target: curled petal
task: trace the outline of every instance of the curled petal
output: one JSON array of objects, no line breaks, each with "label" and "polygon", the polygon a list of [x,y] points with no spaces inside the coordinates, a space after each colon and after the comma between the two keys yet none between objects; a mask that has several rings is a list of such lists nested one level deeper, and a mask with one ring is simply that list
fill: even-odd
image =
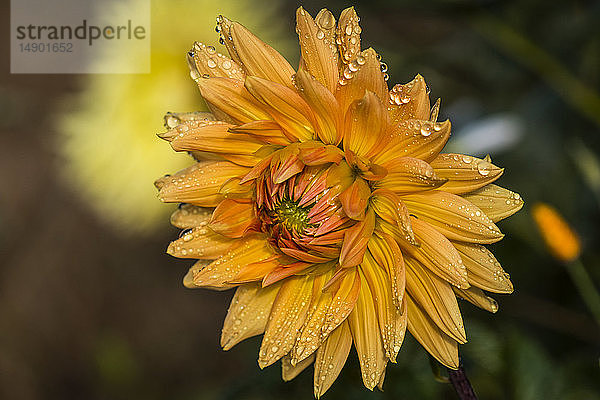
[{"label": "curled petal", "polygon": [[366,250],[368,242],[373,232],[375,221],[375,213],[371,210],[367,210],[364,220],[358,222],[353,226],[345,231],[344,238],[340,254],[340,265],[343,267],[352,267],[358,265],[363,261],[363,257]]},{"label": "curled petal", "polygon": [[296,11],[296,28],[299,38],[302,59],[308,71],[314,77],[331,92],[335,91],[338,79],[337,50],[334,42],[325,39],[325,34],[317,25],[309,13],[301,7]]},{"label": "curled petal", "polygon": [[275,153],[274,154],[270,162],[271,166],[271,178],[275,184],[279,184],[286,181],[286,180],[302,171],[305,166],[299,158],[299,151],[298,147],[288,146],[283,149]]},{"label": "curled petal", "polygon": [[411,157],[420,159],[429,162],[435,158],[443,148],[450,137],[451,125],[449,121],[440,122],[436,122],[416,120],[407,120],[402,122],[391,130],[388,134],[388,141],[385,147],[373,155],[372,161],[382,165],[398,157]]},{"label": "curled petal", "polygon": [[463,299],[468,301],[479,308],[483,309],[492,313],[496,313],[499,308],[498,303],[492,298],[488,296],[480,289],[473,286],[467,289],[461,289],[454,287],[453,288],[457,296]]},{"label": "curled petal", "polygon": [[447,367],[453,369],[457,369],[459,365],[458,350],[458,343],[439,329],[436,325],[423,311],[419,305],[417,305],[410,295],[407,295],[408,317],[408,329],[415,338],[434,358]]},{"label": "curled petal", "polygon": [[412,298],[437,326],[449,336],[461,344],[466,342],[466,335],[459,307],[451,285],[424,268],[415,259],[406,259],[407,272],[406,276],[407,282],[407,290]]},{"label": "curled petal", "polygon": [[435,227],[441,233],[449,239],[473,243],[488,244],[501,240],[504,236],[496,225],[476,206],[459,196],[439,190],[407,195],[402,197],[410,212]]},{"label": "curled petal", "polygon": [[421,75],[417,75],[412,81],[406,84],[396,84],[389,92],[389,97],[392,104],[389,109],[390,117],[393,123],[397,124],[404,120],[413,119],[430,120],[430,103],[428,91],[425,81]]},{"label": "curled petal", "polygon": [[[314,113],[315,128],[318,137],[323,143],[337,145],[342,139],[342,122],[343,116],[338,103],[331,91],[323,85],[307,72],[301,65],[295,78],[295,83],[300,95],[310,106]],[[337,66],[335,66],[336,72],[337,75]]]},{"label": "curled petal", "polygon": [[417,158],[407,157],[400,157],[386,163],[384,166],[388,173],[376,184],[380,187],[386,188],[400,194],[429,190],[437,188],[447,181],[447,179],[443,179],[436,175],[433,167],[426,162]]},{"label": "curled petal", "polygon": [[250,76],[246,78],[245,85],[249,92],[259,101],[263,104],[263,108],[267,110],[271,116],[281,127],[284,133],[289,140],[294,141],[304,141],[312,139],[314,132],[314,128],[309,121],[313,119],[312,111],[307,103],[299,96],[295,90],[278,83],[273,82],[254,76]]},{"label": "curled petal", "polygon": [[270,120],[271,118],[264,108],[245,88],[242,81],[235,80],[227,78],[213,78],[207,79],[201,78],[196,81],[201,92],[202,96],[213,113],[221,120],[236,123],[245,123],[257,120]]},{"label": "curled petal", "polygon": [[474,244],[455,242],[454,245],[461,256],[463,262],[467,269],[469,282],[475,286],[488,291],[498,293],[512,293],[514,289],[509,276],[503,269],[500,264],[491,252],[484,246]]},{"label": "curled petal", "polygon": [[313,279],[309,276],[299,276],[290,278],[284,281],[274,302],[269,318],[259,353],[259,357],[258,361],[260,368],[264,368],[270,365],[288,353],[292,349],[299,331],[305,320],[309,305],[312,291]]},{"label": "curled petal", "polygon": [[280,285],[274,285],[268,288],[261,288],[259,284],[253,283],[239,286],[232,300],[223,326],[220,343],[224,350],[229,350],[238,343],[246,339],[264,332],[269,314],[274,300],[279,290]]},{"label": "curled petal", "polygon": [[248,172],[248,168],[244,167],[228,162],[200,162],[177,173],[168,177],[162,178],[155,183],[159,190],[159,198],[165,202],[179,202],[188,203],[203,207],[215,207],[224,197],[218,192],[221,185],[231,178],[242,176]]},{"label": "curled petal", "polygon": [[462,197],[480,208],[492,221],[496,222],[505,218],[515,213],[522,208],[524,202],[519,194],[493,184],[489,184],[477,190],[463,195]]},{"label": "curled petal", "polygon": [[207,46],[203,43],[195,42],[192,50],[188,54],[188,62],[190,69],[190,74],[195,80],[203,76],[216,77],[222,77],[235,79],[244,81],[245,73],[240,65],[232,59],[217,52],[213,46]]},{"label": "curled petal", "polygon": [[412,244],[416,244],[416,240],[413,232],[408,209],[406,206],[394,192],[386,189],[378,189],[373,192],[371,199],[372,207],[379,217],[399,229],[400,237]]},{"label": "curled petal", "polygon": [[363,218],[371,192],[367,183],[362,178],[356,178],[352,184],[339,195],[339,199],[342,205],[344,211],[349,218],[359,220]]},{"label": "curled petal", "polygon": [[317,399],[326,392],[337,378],[343,367],[346,361],[352,346],[352,335],[347,321],[344,321],[339,327],[332,332],[318,349],[316,356],[314,374],[314,394]]},{"label": "curled petal", "polygon": [[287,355],[282,358],[282,379],[287,382],[293,379],[309,366],[315,361],[315,356],[314,354],[293,365],[291,361],[291,356]]},{"label": "curled petal", "polygon": [[382,141],[386,125],[386,115],[384,106],[372,91],[366,91],[363,97],[353,102],[350,106],[345,118],[345,125],[344,150],[350,150],[360,157],[369,155],[376,146]]},{"label": "curled petal", "polygon": [[229,248],[231,248],[235,241],[227,237],[217,233],[206,226],[199,226],[183,232],[180,238],[172,242],[167,249],[167,253],[175,257],[201,259],[208,260],[215,259],[226,253]]},{"label": "curled petal", "polygon": [[493,182],[501,176],[504,170],[487,161],[470,156],[457,154],[439,154],[431,163],[438,175],[443,178],[447,178],[449,180],[440,188],[445,191],[456,194],[468,193],[481,188]]},{"label": "curled petal", "polygon": [[224,236],[232,238],[238,238],[243,236],[252,227],[258,224],[254,211],[254,207],[251,203],[241,202],[229,199],[225,199],[218,204],[213,213],[209,226],[214,231]]}]

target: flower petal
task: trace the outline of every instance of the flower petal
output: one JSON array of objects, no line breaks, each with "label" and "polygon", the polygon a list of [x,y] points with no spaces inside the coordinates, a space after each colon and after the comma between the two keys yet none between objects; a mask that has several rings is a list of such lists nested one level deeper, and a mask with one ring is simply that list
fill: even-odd
[{"label": "flower petal", "polygon": [[363,97],[351,103],[345,117],[345,134],[343,142],[344,150],[346,151],[350,150],[360,157],[369,155],[375,147],[379,145],[383,138],[386,126],[386,114],[384,106],[374,93],[370,91],[366,91]]},{"label": "flower petal", "polygon": [[352,346],[352,335],[347,321],[345,321],[331,333],[317,351],[314,370],[314,396],[318,399],[328,390],[339,375],[346,361]]},{"label": "flower petal", "polygon": [[189,258],[209,260],[218,258],[227,252],[236,241],[215,232],[206,226],[199,226],[183,232],[180,238],[170,243],[167,253],[175,257],[182,258]]},{"label": "flower petal", "polygon": [[385,369],[388,360],[386,356],[381,336],[378,327],[378,319],[374,299],[374,295],[366,283],[361,285],[361,289],[354,309],[348,318],[350,328],[360,363],[363,382],[366,387],[371,391],[377,385]]},{"label": "flower petal", "polygon": [[456,194],[461,194],[471,192],[481,188],[498,179],[503,173],[504,169],[496,166],[487,161],[470,156],[458,154],[446,153],[448,154],[439,154],[431,163],[438,175],[449,180],[440,188],[445,191]]},{"label": "flower petal", "polygon": [[248,90],[256,99],[262,103],[264,108],[281,127],[284,133],[289,140],[294,141],[304,141],[312,139],[314,134],[314,129],[310,121],[313,117],[312,112],[308,104],[298,95],[296,91],[284,85],[254,76],[246,77],[245,86]]},{"label": "flower petal", "polygon": [[420,246],[415,246],[405,243],[400,242],[401,246],[406,253],[417,260],[431,271],[449,283],[460,288],[467,288],[470,286],[467,279],[467,272],[458,252],[448,240],[431,225],[417,218],[411,217],[412,226],[417,240]]},{"label": "flower petal", "polygon": [[429,190],[437,188],[447,181],[436,175],[434,169],[426,162],[417,158],[407,157],[400,157],[386,163],[384,166],[388,172],[386,176],[377,182],[376,186],[385,188],[399,194],[409,193]]},{"label": "flower petal", "polygon": [[[380,62],[375,51],[370,48],[352,57],[353,61],[344,69],[343,75],[340,80],[337,92],[335,94],[342,112],[346,112],[351,103],[364,97],[366,91],[370,91],[374,93],[381,103],[386,105],[389,100],[388,89],[381,70]],[[344,57],[346,53],[341,53]]]},{"label": "flower petal", "polygon": [[359,18],[355,11],[354,7],[350,7],[343,10],[338,23],[336,39],[339,46],[339,52],[344,63],[347,64],[352,60],[358,56],[361,50],[360,35],[362,30],[359,24]]},{"label": "flower petal", "polygon": [[247,173],[249,169],[229,162],[224,161],[222,162],[200,162],[177,173],[168,177],[159,179],[155,184],[159,189],[159,197],[162,202],[182,202],[204,207],[215,207],[224,197],[218,192],[221,185],[231,178],[242,176]]},{"label": "flower petal", "polygon": [[[361,288],[361,279],[359,274],[357,268],[345,268],[338,271],[325,285],[323,290],[333,292],[332,301],[327,312],[324,322],[321,328],[321,337],[323,341],[347,318],[354,308]],[[336,282],[332,284],[330,283],[336,278]]]},{"label": "flower petal", "polygon": [[357,177],[352,184],[341,193],[338,197],[342,205],[344,211],[348,217],[356,220],[360,220],[364,218],[364,214],[371,194],[371,191],[367,183],[359,177]]},{"label": "flower petal", "polygon": [[400,311],[406,286],[405,268],[404,259],[401,251],[395,240],[389,235],[381,234],[381,238],[379,235],[373,235],[368,244],[368,249],[370,254],[376,263],[387,272],[391,283],[392,300],[397,309]]},{"label": "flower petal", "polygon": [[224,322],[220,343],[224,350],[229,350],[238,343],[246,339],[264,332],[273,303],[281,285],[274,285],[268,288],[262,288],[258,283],[251,283],[242,285],[238,287],[229,307],[227,315]]},{"label": "flower petal", "polygon": [[435,190],[427,192],[411,194],[402,196],[402,199],[412,214],[432,225],[441,233],[449,239],[472,243],[489,244],[501,240],[504,236],[496,225],[476,206],[459,196],[440,190]]},{"label": "flower petal", "polygon": [[308,276],[302,276],[292,277],[284,281],[274,302],[260,349],[258,362],[261,369],[270,365],[288,353],[292,348],[294,344],[300,328],[303,324],[307,313],[312,291],[313,278]]},{"label": "flower petal", "polygon": [[241,239],[237,244],[232,247],[221,257],[209,264],[201,262],[196,263],[190,270],[184,279],[184,284],[190,288],[202,287],[213,288],[228,288],[234,285],[227,283],[232,280],[243,266],[272,257],[274,254],[267,242],[261,235],[252,235]]},{"label": "flower petal", "polygon": [[456,298],[450,284],[446,282],[420,265],[419,261],[409,258],[405,259],[406,267],[407,290],[411,297],[436,325],[449,336],[461,344],[466,342],[466,335],[463,322]]},{"label": "flower petal", "polygon": [[239,60],[247,75],[251,75],[289,86],[292,84],[292,76],[295,72],[293,68],[281,54],[258,38],[242,25],[236,22],[231,22],[220,16],[221,20],[219,26],[221,30],[222,37],[233,59]]},{"label": "flower petal", "polygon": [[302,7],[299,7],[296,13],[296,32],[298,33],[302,59],[307,71],[331,92],[335,91],[338,79],[337,48],[334,42],[325,39],[325,34],[317,25],[309,13],[305,11]]},{"label": "flower petal", "polygon": [[299,148],[295,146],[290,145],[274,153],[270,163],[271,167],[271,177],[274,184],[280,184],[284,182],[288,179],[302,171],[305,166],[299,158]]},{"label": "flower petal", "polygon": [[476,306],[492,313],[496,313],[499,309],[498,304],[494,299],[488,296],[480,289],[473,286],[467,289],[459,289],[453,286],[453,290],[455,291],[456,295],[465,300],[466,300]]},{"label": "flower petal", "polygon": [[372,235],[375,223],[375,213],[371,210],[367,210],[364,220],[358,222],[344,233],[344,239],[340,253],[339,261],[341,266],[345,268],[358,265],[362,262],[365,251],[366,251],[368,242]]},{"label": "flower petal", "polygon": [[314,354],[310,356],[295,364],[291,364],[291,358],[289,355],[285,355],[282,359],[282,379],[287,382],[293,379],[301,373],[305,369],[312,364],[315,360],[315,356]]},{"label": "flower petal", "polygon": [[171,142],[172,148],[176,151],[200,151],[214,153],[219,153],[224,157],[231,155],[244,155],[256,159],[249,166],[253,166],[260,160],[252,155],[263,145],[247,135],[242,134],[230,133],[229,130],[233,125],[220,121],[202,121],[204,122],[191,121],[176,127],[179,134],[175,136]]},{"label": "flower petal", "polygon": [[407,120],[401,122],[389,132],[389,141],[383,149],[372,156],[372,162],[383,165],[387,162],[399,157],[411,157],[420,159],[429,162],[435,158],[444,147],[450,135],[451,125],[449,121],[439,122],[435,122],[416,120]]},{"label": "flower petal", "polygon": [[173,226],[183,229],[187,229],[205,225],[208,223],[212,214],[212,209],[204,208],[182,203],[178,208],[171,216],[170,221]]},{"label": "flower petal", "polygon": [[232,59],[217,52],[213,46],[207,46],[203,43],[195,42],[192,49],[188,54],[188,62],[190,69],[190,74],[194,80],[206,75],[210,77],[222,77],[240,80],[245,80],[245,74],[241,66]]},{"label": "flower petal", "polygon": [[430,120],[430,103],[428,91],[425,81],[421,75],[417,75],[412,81],[406,84],[396,84],[389,92],[389,97],[393,103],[389,110],[392,123],[397,124],[404,120],[413,119]]},{"label": "flower petal", "polygon": [[458,348],[458,343],[438,328],[435,324],[422,310],[414,301],[408,293],[406,297],[408,309],[408,330],[427,351],[431,355],[442,364],[451,369],[457,369],[459,365]]},{"label": "flower petal", "polygon": [[257,225],[258,221],[255,215],[253,203],[240,202],[229,199],[225,199],[216,206],[211,219],[209,223],[209,227],[216,232],[224,236],[232,238],[238,238],[244,236],[250,228]]},{"label": "flower petal", "polygon": [[454,242],[453,244],[459,253],[468,272],[468,279],[471,284],[487,291],[498,293],[512,293],[514,289],[509,276],[503,269],[491,251],[484,246],[466,243]]},{"label": "flower petal", "polygon": [[332,145],[326,145],[320,142],[312,141],[300,143],[299,148],[300,152],[298,156],[303,163],[308,166],[312,166],[321,165],[329,163],[334,163],[339,164],[342,159],[343,159],[344,155],[343,151],[337,147]]},{"label": "flower petal", "polygon": [[397,236],[410,243],[416,245],[417,243],[413,232],[408,209],[406,206],[395,193],[387,189],[376,189],[373,193],[370,202],[371,206],[378,216],[396,228]]},{"label": "flower petal", "polygon": [[213,78],[207,79],[201,78],[196,81],[200,90],[202,96],[213,113],[220,120],[236,123],[245,123],[257,120],[271,120],[270,115],[264,110],[264,106],[253,97],[246,89],[242,81],[235,80],[227,78]]},{"label": "flower petal", "polygon": [[276,122],[269,120],[257,120],[259,121],[254,121],[230,128],[229,131],[233,133],[243,133],[248,135],[265,144],[280,145],[286,145],[290,143],[289,139],[285,136],[281,130],[281,128]]},{"label": "flower petal", "polygon": [[406,325],[406,312],[403,316],[400,311],[394,304],[391,279],[384,268],[377,264],[370,252],[367,252],[362,263],[359,268],[373,296],[373,301],[376,307],[378,323],[385,352],[387,358],[394,362],[403,342]]},{"label": "flower petal", "polygon": [[493,184],[489,184],[477,190],[461,196],[478,207],[493,221],[496,222],[505,218],[515,213],[521,209],[524,203],[520,195],[502,187]]},{"label": "flower petal", "polygon": [[[313,111],[316,131],[318,137],[323,143],[337,145],[342,141],[343,115],[337,101],[331,91],[312,76],[301,66],[298,71],[295,77],[295,83],[300,95],[309,105]],[[337,75],[337,63],[334,67]]]}]

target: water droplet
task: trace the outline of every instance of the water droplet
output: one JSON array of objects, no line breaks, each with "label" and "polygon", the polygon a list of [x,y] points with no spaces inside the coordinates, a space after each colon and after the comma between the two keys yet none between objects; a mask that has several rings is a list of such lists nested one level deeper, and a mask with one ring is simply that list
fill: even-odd
[{"label": "water droplet", "polygon": [[317,39],[322,40],[325,36],[324,32],[320,30],[319,30],[316,35]]},{"label": "water droplet", "polygon": [[489,167],[489,163],[482,161],[477,165],[477,169],[480,174],[484,176],[485,176],[489,175],[490,171]]},{"label": "water droplet", "polygon": [[216,52],[216,51],[215,47],[211,46],[209,46],[206,48],[208,53],[211,54],[215,54]]},{"label": "water droplet", "polygon": [[207,66],[210,68],[214,68],[218,65],[217,64],[214,59],[209,59],[207,62]]}]

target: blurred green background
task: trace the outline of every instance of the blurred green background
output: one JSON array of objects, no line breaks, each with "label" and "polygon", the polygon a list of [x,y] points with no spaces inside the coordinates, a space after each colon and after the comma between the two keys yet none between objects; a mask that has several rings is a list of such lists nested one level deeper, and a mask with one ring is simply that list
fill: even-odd
[{"label": "blurred green background", "polygon": [[[183,158],[173,159],[170,148],[153,135],[161,130],[163,112],[202,109],[202,102],[186,71],[184,55],[194,40],[215,43],[214,16],[221,9],[276,45],[296,65],[298,61],[294,30],[295,1],[152,1],[153,76],[145,77],[106,75],[10,75],[8,27],[3,30],[0,86],[0,399],[291,399],[312,397],[312,374],[308,370],[290,383],[281,382],[279,364],[260,372],[255,362],[260,340],[253,338],[224,353],[219,348],[220,330],[232,293],[185,290],[180,282],[190,263],[164,255],[164,248],[178,233],[168,223],[169,206],[157,205],[151,182],[156,177],[188,162]],[[512,278],[516,290],[512,296],[496,296],[501,308],[495,316],[461,303],[469,342],[461,348],[464,363],[480,399],[600,399],[600,331],[564,268],[546,252],[529,212],[529,206],[540,200],[556,206],[579,233],[583,244],[582,261],[598,287],[600,281],[600,66],[600,2],[523,0],[372,1],[355,3],[311,0],[301,3],[313,15],[324,6],[336,13],[353,4],[361,17],[363,47],[374,46],[389,66],[390,84],[407,82],[421,72],[431,89],[432,98],[442,97],[441,119],[451,118],[454,133],[447,149],[481,156],[490,153],[495,163],[507,169],[498,183],[520,193],[527,203],[522,211],[499,225],[507,237],[492,249]],[[456,399],[451,387],[434,381],[426,353],[408,337],[395,365],[389,366],[383,393],[365,391],[354,353],[325,399]],[[113,114],[102,114],[102,100],[93,107],[99,89],[106,99],[114,99]],[[145,79],[128,92],[118,94],[126,79]],[[9,27],[9,2],[1,3],[3,26]],[[132,129],[124,128],[129,120],[148,121]],[[150,103],[130,103],[154,95]],[[134,197],[145,186],[150,195]],[[72,124],[88,114],[94,118]]]}]

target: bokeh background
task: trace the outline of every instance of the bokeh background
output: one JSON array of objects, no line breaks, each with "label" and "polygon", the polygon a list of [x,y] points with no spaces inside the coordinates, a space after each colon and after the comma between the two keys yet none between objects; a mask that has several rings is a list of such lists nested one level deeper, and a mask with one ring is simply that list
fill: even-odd
[{"label": "bokeh background", "polygon": [[[152,1],[152,73],[148,75],[11,75],[9,71],[9,1],[0,6],[2,22],[0,87],[0,399],[245,399],[312,398],[312,374],[308,370],[290,383],[281,382],[279,365],[260,371],[255,362],[260,339],[253,338],[224,353],[219,348],[220,330],[232,293],[187,290],[180,284],[189,264],[163,254],[168,242],[178,234],[168,223],[169,207],[158,203],[152,185],[154,178],[187,165],[188,159],[173,152],[154,135],[162,130],[163,113],[203,109],[202,101],[186,70],[185,53],[195,39],[215,45],[214,16],[221,12],[255,30],[297,64],[294,24],[296,1],[204,0]],[[469,342],[460,351],[476,392],[484,399],[600,399],[600,330],[564,267],[546,251],[529,210],[538,200],[555,206],[578,232],[584,248],[580,259],[598,288],[600,282],[600,25],[599,1],[375,0],[354,3],[361,18],[364,46],[375,46],[389,67],[390,83],[405,83],[420,72],[427,80],[433,98],[442,97],[441,119],[451,118],[454,132],[447,149],[482,156],[489,153],[496,164],[507,168],[499,183],[520,193],[526,202],[524,209],[499,225],[507,237],[493,249],[517,288],[512,296],[497,296],[501,309],[495,316],[462,303]],[[365,391],[354,353],[326,399],[456,399],[451,386],[434,380],[426,353],[408,336],[395,365],[389,366],[383,393]],[[338,15],[350,2],[305,0],[301,4],[314,15],[324,5]]]}]

